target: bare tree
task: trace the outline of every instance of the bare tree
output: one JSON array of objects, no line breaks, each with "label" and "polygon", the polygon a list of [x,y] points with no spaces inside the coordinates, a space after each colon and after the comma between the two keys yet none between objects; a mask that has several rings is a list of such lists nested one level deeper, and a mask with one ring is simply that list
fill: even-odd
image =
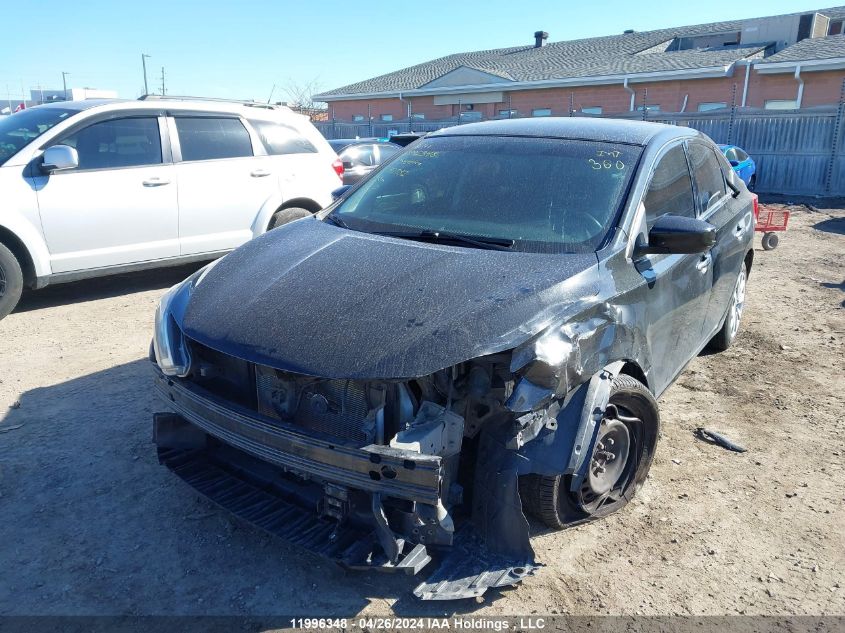
[{"label": "bare tree", "polygon": [[313,119],[324,117],[327,111],[325,104],[314,100],[314,95],[319,93],[322,88],[322,84],[316,78],[306,82],[299,82],[289,77],[287,81],[283,86],[282,90],[287,97],[286,104],[291,108],[296,111],[309,116]]}]

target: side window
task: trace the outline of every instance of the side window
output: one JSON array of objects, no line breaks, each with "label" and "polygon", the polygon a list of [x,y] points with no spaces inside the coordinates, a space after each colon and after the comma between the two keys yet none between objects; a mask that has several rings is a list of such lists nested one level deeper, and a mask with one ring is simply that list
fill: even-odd
[{"label": "side window", "polygon": [[175,121],[180,143],[183,161],[194,161],[220,159],[252,156],[253,152],[250,135],[239,119],[232,118],[194,117],[177,117]]},{"label": "side window", "polygon": [[362,144],[352,146],[343,151],[341,159],[345,168],[368,167],[375,165],[375,160],[374,145]]},{"label": "side window", "polygon": [[742,150],[738,148],[735,148],[734,151],[736,156],[736,160],[740,162],[742,162],[748,159],[748,155]]},{"label": "side window", "polygon": [[59,143],[76,148],[79,158],[79,169],[104,169],[162,164],[162,154],[159,127],[157,119],[153,117],[140,117],[104,121],[96,123],[62,139]]},{"label": "side window", "polygon": [[643,201],[645,207],[647,225],[649,230],[659,216],[670,214],[691,217],[695,217],[695,207],[693,199],[692,185],[685,153],[681,145],[676,145],[669,150],[659,161],[654,170],[648,190]]},{"label": "side window", "polygon": [[703,212],[722,198],[725,194],[725,186],[724,177],[714,151],[707,145],[692,141],[689,145],[689,153],[698,200],[698,208]]},{"label": "side window", "polygon": [[392,145],[382,144],[378,146],[379,150],[379,164],[380,164],[386,161],[398,152],[400,148]]},{"label": "side window", "polygon": [[269,155],[282,155],[304,153],[316,153],[317,149],[292,126],[266,121],[250,121],[261,139]]},{"label": "side window", "polygon": [[731,147],[727,149],[724,154],[728,161],[739,161],[739,160],[736,148]]}]

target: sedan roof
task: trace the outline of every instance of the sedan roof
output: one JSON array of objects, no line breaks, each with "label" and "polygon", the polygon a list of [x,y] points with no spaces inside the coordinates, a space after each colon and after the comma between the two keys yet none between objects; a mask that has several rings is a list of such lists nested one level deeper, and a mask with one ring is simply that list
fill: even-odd
[{"label": "sedan roof", "polygon": [[539,118],[510,119],[467,124],[443,129],[426,136],[429,137],[464,135],[518,136],[544,138],[559,138],[614,142],[645,145],[657,137],[666,140],[676,137],[682,138],[696,136],[698,132],[685,127],[639,121],[634,121],[615,119],[599,119],[576,117],[545,117]]}]

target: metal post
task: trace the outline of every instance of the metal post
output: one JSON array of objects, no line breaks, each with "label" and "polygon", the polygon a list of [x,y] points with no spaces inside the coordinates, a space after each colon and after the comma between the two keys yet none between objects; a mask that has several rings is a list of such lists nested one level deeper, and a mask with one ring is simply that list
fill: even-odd
[{"label": "metal post", "polygon": [[571,92],[570,94],[569,115],[570,117],[574,116],[574,92]]},{"label": "metal post", "polygon": [[648,107],[648,91],[647,86],[643,92],[644,95],[643,100],[643,104],[642,121],[646,121],[647,117]]},{"label": "metal post", "polygon": [[151,56],[147,54],[141,54],[144,79],[144,93],[145,95],[149,94],[147,72],[145,60]]},{"label": "metal post", "polygon": [[165,84],[165,69],[163,65],[161,68],[161,94],[163,97],[166,93]]},{"label": "metal post", "polygon": [[64,101],[67,101],[67,93],[66,80],[66,76],[70,74],[70,73],[62,71],[63,87],[63,97]]},{"label": "metal post", "polygon": [[371,137],[373,136],[373,125],[371,111],[371,105],[372,104],[368,103],[367,109],[368,115],[368,136]]},{"label": "metal post", "polygon": [[732,86],[731,105],[728,133],[727,144],[733,144],[733,134],[736,112],[736,99],[737,87],[735,82]]},{"label": "metal post", "polygon": [[843,80],[836,117],[834,122],[830,156],[827,169],[825,184],[825,192],[830,194],[833,187],[833,176],[839,143],[839,138],[842,132],[843,115],[845,115],[845,80]]}]

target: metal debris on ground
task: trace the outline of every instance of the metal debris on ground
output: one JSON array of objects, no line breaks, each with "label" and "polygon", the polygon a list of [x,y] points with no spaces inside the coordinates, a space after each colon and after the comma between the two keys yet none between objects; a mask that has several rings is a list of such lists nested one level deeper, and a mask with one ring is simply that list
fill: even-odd
[{"label": "metal debris on ground", "polygon": [[695,432],[696,437],[709,443],[721,446],[729,450],[740,453],[747,452],[746,448],[734,442],[725,436],[719,433],[702,427],[698,427]]}]

